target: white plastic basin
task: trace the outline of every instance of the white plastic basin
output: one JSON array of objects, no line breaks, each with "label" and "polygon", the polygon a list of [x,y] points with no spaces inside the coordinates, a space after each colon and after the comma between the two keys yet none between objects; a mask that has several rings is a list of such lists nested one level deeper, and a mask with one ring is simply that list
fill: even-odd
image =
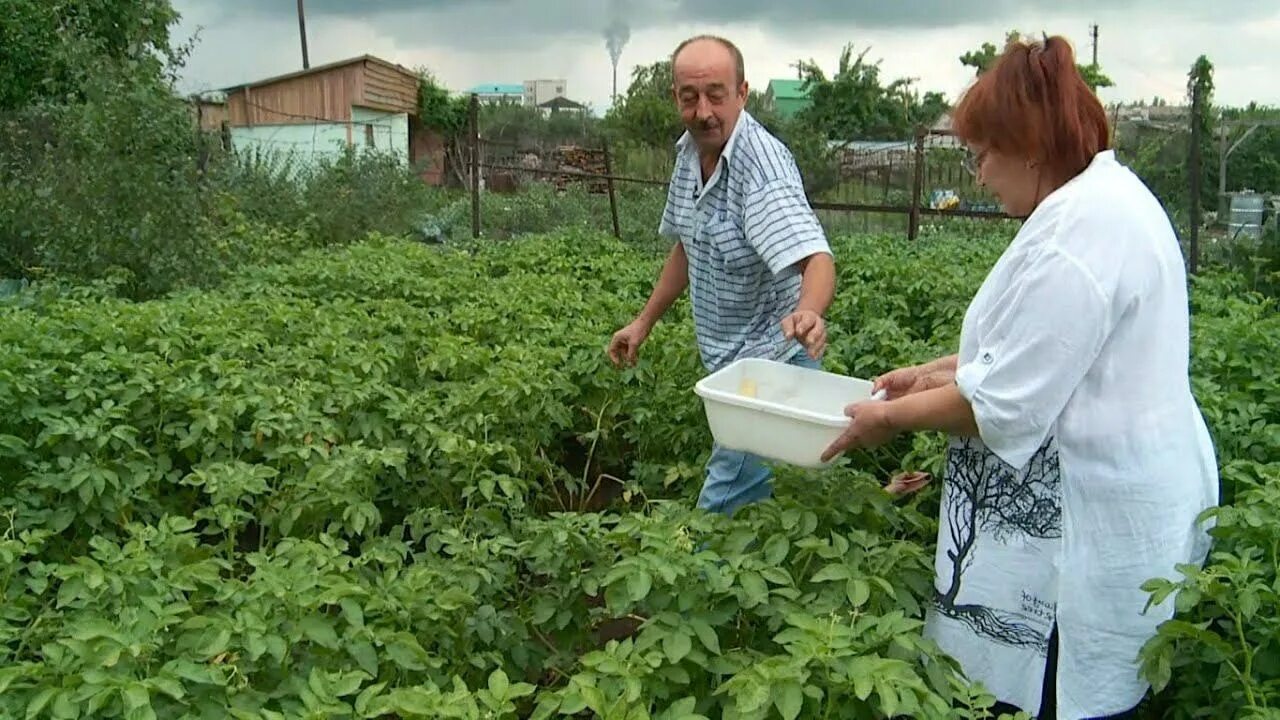
[{"label": "white plastic basin", "polygon": [[837,458],[825,463],[820,460],[821,454],[848,426],[849,420],[843,409],[850,403],[871,399],[873,383],[869,381],[765,359],[741,359],[706,377],[696,384],[695,391],[703,400],[710,429],[716,442],[722,446],[800,467],[819,468],[830,467]]}]

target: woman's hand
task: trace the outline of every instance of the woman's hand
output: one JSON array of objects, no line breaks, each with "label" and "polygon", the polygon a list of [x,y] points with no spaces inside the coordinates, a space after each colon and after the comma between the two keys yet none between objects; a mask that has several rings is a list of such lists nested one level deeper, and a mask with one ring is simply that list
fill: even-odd
[{"label": "woman's hand", "polygon": [[876,378],[873,384],[873,393],[885,389],[887,400],[892,400],[939,387],[954,382],[955,374],[954,369],[935,369],[931,364],[911,366],[894,370]]},{"label": "woman's hand", "polygon": [[887,401],[864,401],[852,404],[845,408],[845,413],[851,420],[846,430],[824,452],[821,458],[822,462],[826,462],[849,449],[868,448],[879,446],[891,440],[897,433],[890,423],[886,409]]}]

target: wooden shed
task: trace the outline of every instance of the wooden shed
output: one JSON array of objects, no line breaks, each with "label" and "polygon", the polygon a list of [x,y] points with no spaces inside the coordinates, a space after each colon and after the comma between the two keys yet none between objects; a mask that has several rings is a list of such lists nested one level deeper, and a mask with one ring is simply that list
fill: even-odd
[{"label": "wooden shed", "polygon": [[418,93],[420,80],[418,74],[402,66],[369,55],[365,55],[227,88],[225,116],[235,144],[323,153],[336,146],[365,146],[399,153],[431,184],[441,184],[445,177],[445,156],[443,138],[423,126],[419,117]]}]

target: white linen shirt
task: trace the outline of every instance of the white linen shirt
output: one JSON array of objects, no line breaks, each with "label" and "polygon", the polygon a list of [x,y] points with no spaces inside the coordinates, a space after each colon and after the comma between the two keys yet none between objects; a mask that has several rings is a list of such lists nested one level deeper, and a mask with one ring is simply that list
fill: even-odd
[{"label": "white linen shirt", "polygon": [[1190,387],[1188,298],[1182,256],[1166,213],[1141,181],[1107,150],[1095,156],[1088,169],[1041,202],[987,276],[968,308],[962,327],[955,383],[972,407],[981,438],[952,438],[945,476],[936,563],[937,595],[926,624],[929,635],[958,660],[971,680],[980,681],[1000,699],[1034,713],[1039,706],[1049,635],[1056,621],[1059,634],[1057,705],[1062,720],[1117,714],[1138,704],[1148,686],[1138,676],[1140,648],[1173,613],[1171,599],[1143,614],[1148,595],[1139,587],[1151,577],[1177,578],[1176,564],[1204,562],[1210,539],[1196,516],[1219,501],[1215,451]]}]

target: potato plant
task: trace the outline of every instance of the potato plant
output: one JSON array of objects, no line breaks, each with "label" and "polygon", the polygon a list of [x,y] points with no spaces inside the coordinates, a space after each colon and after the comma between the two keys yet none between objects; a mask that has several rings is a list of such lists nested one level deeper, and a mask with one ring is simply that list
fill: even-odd
[{"label": "potato plant", "polygon": [[[775,498],[727,519],[692,508],[711,441],[693,385],[701,375],[684,302],[655,331],[635,368],[615,370],[603,355],[608,336],[645,301],[660,259],[585,230],[449,249],[383,238],[251,271],[219,289],[137,304],[88,292],[26,294],[0,309],[0,716],[31,718],[730,718],[983,718],[994,700],[920,634],[931,588],[937,487],[897,501],[880,487],[898,469],[940,471],[941,437],[904,438],[820,474],[779,467]],[[1223,457],[1230,506],[1217,512],[1218,553],[1204,569],[1186,568],[1183,583],[1151,583],[1152,599],[1178,602],[1181,613],[1144,652],[1144,669],[1162,690],[1147,709],[1151,717],[1262,715],[1277,702],[1276,497],[1280,444],[1274,348],[1280,335],[1273,301],[1246,295],[1226,274],[1197,282],[1194,379]],[[840,292],[832,311],[830,369],[865,376],[951,351],[968,300],[1006,236],[961,228],[913,243],[882,237],[839,238]]]}]

